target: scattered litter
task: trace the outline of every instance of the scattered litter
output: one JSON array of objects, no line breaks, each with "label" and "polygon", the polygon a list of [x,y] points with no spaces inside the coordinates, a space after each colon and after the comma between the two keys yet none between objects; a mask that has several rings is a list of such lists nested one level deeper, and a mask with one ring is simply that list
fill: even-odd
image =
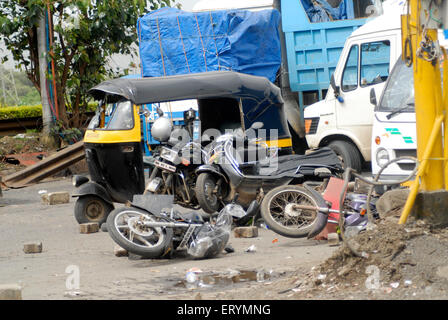
[{"label": "scattered litter", "polygon": [[201,269],[194,267],[190,268],[188,271],[187,269],[187,273],[190,272],[198,273],[202,273],[203,271]]},{"label": "scattered litter", "polygon": [[279,241],[278,238],[276,238],[272,240],[272,243],[277,243]]},{"label": "scattered litter", "polygon": [[412,285],[413,282],[410,280],[405,280],[404,283],[405,286],[407,287],[411,285]]},{"label": "scattered litter", "polygon": [[235,249],[229,244],[228,243],[224,249],[226,253],[231,253],[235,252]]},{"label": "scattered litter", "polygon": [[198,277],[196,273],[190,271],[186,273],[186,277],[185,278],[187,282],[187,283],[192,284],[196,284],[198,280]]},{"label": "scattered litter", "polygon": [[252,252],[256,252],[256,246],[254,245],[252,245],[246,249],[245,252],[249,252],[247,253]]},{"label": "scattered litter", "polygon": [[79,291],[80,290],[76,290],[74,291],[66,291],[65,294],[66,297],[78,297],[84,295],[83,292]]},{"label": "scattered litter", "polygon": [[262,270],[261,270],[257,272],[256,277],[256,281],[259,282],[264,282],[265,280],[265,272]]},{"label": "scattered litter", "polygon": [[39,190],[38,193],[40,195],[45,194],[49,191],[45,190]]},{"label": "scattered litter", "polygon": [[318,280],[323,280],[328,276],[325,274],[319,274],[317,277]]},{"label": "scattered litter", "polygon": [[399,282],[393,282],[395,283],[391,283],[390,286],[395,289],[399,287]]},{"label": "scattered litter", "polygon": [[269,228],[265,223],[261,223],[260,222],[259,227],[264,229],[269,230]]},{"label": "scattered litter", "polygon": [[291,256],[287,256],[286,259],[291,259],[293,257]]}]

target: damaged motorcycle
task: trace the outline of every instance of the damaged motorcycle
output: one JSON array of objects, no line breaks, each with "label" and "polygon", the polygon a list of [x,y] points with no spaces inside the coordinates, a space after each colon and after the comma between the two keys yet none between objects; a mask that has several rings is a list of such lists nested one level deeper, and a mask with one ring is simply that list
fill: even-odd
[{"label": "damaged motorcycle", "polygon": [[205,222],[200,214],[193,212],[182,213],[173,208],[173,195],[160,195],[149,194],[134,196],[133,202],[129,206],[113,210],[107,218],[107,227],[110,237],[121,247],[134,254],[147,258],[157,258],[169,256],[175,252],[185,250],[191,256],[198,259],[214,257],[222,251],[229,240],[232,223],[234,218],[240,218],[248,213],[239,206],[233,203],[226,206],[217,214],[212,217],[209,221]]}]

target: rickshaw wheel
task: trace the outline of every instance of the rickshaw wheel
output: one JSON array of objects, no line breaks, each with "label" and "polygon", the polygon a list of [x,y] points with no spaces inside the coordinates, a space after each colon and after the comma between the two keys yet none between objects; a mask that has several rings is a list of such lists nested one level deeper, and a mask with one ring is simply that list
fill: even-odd
[{"label": "rickshaw wheel", "polygon": [[109,214],[114,208],[110,203],[108,203],[99,197],[91,195],[87,195],[78,198],[75,204],[74,213],[75,218],[79,224],[87,223],[92,222],[96,222],[100,225],[106,221]]},{"label": "rickshaw wheel", "polygon": [[218,211],[220,203],[218,196],[214,191],[216,187],[216,180],[214,176],[208,173],[201,173],[198,177],[196,182],[195,193],[199,204],[203,210],[207,213],[213,213]]}]

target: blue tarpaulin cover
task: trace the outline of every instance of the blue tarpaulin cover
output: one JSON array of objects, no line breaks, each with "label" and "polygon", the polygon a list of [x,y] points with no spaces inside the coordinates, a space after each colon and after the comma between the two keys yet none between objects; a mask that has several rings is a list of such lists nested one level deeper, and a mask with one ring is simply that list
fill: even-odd
[{"label": "blue tarpaulin cover", "polygon": [[311,22],[323,22],[337,20],[354,19],[347,10],[346,0],[342,0],[334,9],[326,0],[301,0],[305,10]]},{"label": "blue tarpaulin cover", "polygon": [[274,82],[281,63],[281,50],[278,30],[280,19],[280,13],[276,10],[265,10],[254,12],[243,10],[230,10],[212,11],[192,13],[173,8],[164,8],[151,12],[138,19],[137,25],[142,73],[142,77],[153,77],[224,70],[230,70],[252,75],[263,76]]}]

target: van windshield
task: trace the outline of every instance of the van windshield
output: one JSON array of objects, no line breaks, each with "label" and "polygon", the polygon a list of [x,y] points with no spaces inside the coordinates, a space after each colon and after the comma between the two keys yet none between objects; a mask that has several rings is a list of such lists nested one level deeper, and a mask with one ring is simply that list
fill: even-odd
[{"label": "van windshield", "polygon": [[406,66],[405,62],[400,58],[399,58],[393,70],[387,83],[377,111],[384,112],[392,112],[400,110],[400,112],[415,112],[414,97],[414,87],[413,68]]},{"label": "van windshield", "polygon": [[[100,106],[97,111],[95,115],[92,119],[89,124],[88,129],[117,130],[128,130],[133,129],[134,125],[133,108],[133,104],[129,101],[122,101],[115,103],[110,103],[106,104],[104,109]],[[104,125],[105,126],[101,127],[101,119],[104,115]]]}]

